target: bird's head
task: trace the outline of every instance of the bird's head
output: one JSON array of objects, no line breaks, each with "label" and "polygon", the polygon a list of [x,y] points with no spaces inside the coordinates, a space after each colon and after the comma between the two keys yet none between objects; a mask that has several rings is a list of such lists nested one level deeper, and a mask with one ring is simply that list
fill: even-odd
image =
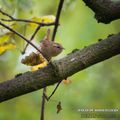
[{"label": "bird's head", "polygon": [[64,48],[63,48],[61,44],[53,42],[52,51],[52,56],[56,56],[62,52]]}]

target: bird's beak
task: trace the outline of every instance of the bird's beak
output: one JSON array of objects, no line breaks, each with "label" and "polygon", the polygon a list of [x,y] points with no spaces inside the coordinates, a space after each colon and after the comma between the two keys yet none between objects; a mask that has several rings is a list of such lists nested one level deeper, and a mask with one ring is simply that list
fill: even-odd
[{"label": "bird's beak", "polygon": [[64,50],[66,49],[62,46],[60,47]]}]

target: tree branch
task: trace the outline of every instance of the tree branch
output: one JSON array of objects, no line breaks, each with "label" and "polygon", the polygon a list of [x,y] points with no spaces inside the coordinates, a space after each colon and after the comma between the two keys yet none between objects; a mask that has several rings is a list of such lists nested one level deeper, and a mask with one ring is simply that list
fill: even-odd
[{"label": "tree branch", "polygon": [[42,26],[40,27],[45,26],[50,26],[55,25],[55,22],[49,23],[39,22],[31,20],[23,19],[18,19],[13,17],[7,13],[5,12],[0,9],[0,13],[1,13],[6,16],[10,18],[11,19],[6,20],[8,19],[1,19],[1,20],[9,22],[17,21],[20,22],[32,23]]},{"label": "tree branch", "polygon": [[76,73],[88,67],[105,60],[114,56],[120,54],[120,33],[117,34],[112,36],[109,36],[107,39],[100,41],[95,44],[89,46],[81,50],[75,51],[71,53],[63,58],[59,60],[54,61],[46,66],[46,67],[36,71],[32,72],[28,72],[21,75],[11,80],[6,81],[2,83],[0,83],[0,102],[11,99],[12,98],[40,89],[58,82],[63,79]]},{"label": "tree branch", "polygon": [[86,4],[86,5],[92,9],[95,13],[95,18],[99,21],[97,22],[102,22],[107,24],[108,23],[109,23],[114,20],[120,19],[120,1],[116,2],[114,2],[110,0],[83,0]]},{"label": "tree branch", "polygon": [[63,6],[64,0],[60,0],[58,7],[57,13],[56,16],[55,24],[53,33],[52,37],[52,41],[54,41],[57,30],[59,24],[59,20],[61,12]]},{"label": "tree branch", "polygon": [[46,103],[44,93],[46,93],[46,88],[47,87],[43,88],[42,100],[41,109],[41,115],[40,113],[41,117],[40,115],[40,120],[44,120],[44,116],[45,106],[45,101]]},{"label": "tree branch", "polygon": [[[31,36],[30,40],[29,41],[32,41],[39,30],[40,30],[41,26],[40,24],[39,27],[38,25],[34,32]],[[24,54],[29,44],[28,41],[26,45],[22,52],[22,54]]]}]

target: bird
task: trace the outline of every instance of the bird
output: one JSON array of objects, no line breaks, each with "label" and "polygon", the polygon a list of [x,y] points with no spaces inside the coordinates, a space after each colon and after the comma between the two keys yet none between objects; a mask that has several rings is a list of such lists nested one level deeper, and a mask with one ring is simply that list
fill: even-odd
[{"label": "bird", "polygon": [[52,59],[51,58],[56,56],[60,54],[63,50],[64,49],[62,45],[60,43],[56,43],[56,42],[50,40],[50,29],[47,29],[46,35],[45,36],[41,42],[40,41],[40,46],[39,47],[42,54],[48,61]]},{"label": "bird", "polygon": [[[41,52],[40,54],[39,51],[30,53],[30,54],[21,60],[21,63],[26,64],[24,65],[33,66],[31,67],[35,70],[36,70],[38,66],[40,68],[44,67],[45,64],[45,66],[51,61],[52,57],[54,57],[58,55],[62,52],[64,48],[63,47],[60,43],[56,43],[56,42],[50,40],[50,29],[48,29],[46,34],[44,38],[40,43],[39,46],[39,48]],[[40,67],[41,65],[42,67]]]}]

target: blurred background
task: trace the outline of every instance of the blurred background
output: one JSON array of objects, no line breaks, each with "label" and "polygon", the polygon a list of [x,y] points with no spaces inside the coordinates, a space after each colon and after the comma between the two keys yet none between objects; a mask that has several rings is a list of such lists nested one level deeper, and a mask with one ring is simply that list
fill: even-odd
[{"label": "blurred background", "polygon": [[[90,108],[95,109],[99,108],[101,109],[110,108],[108,109],[120,108],[120,95],[119,93],[120,89],[119,84],[120,86],[120,56],[116,56],[112,58],[103,62],[97,64],[77,73],[67,79],[71,81],[67,84],[62,83],[58,89],[49,102],[46,103],[45,114],[45,120],[80,120],[80,112],[78,112],[78,109],[85,109]],[[60,20],[60,25],[56,37],[56,42],[60,43],[64,46],[65,50],[64,52],[54,59],[58,59],[61,58],[72,51],[74,49],[81,49],[91,44],[98,42],[98,39],[105,39],[110,34],[114,34],[120,32],[120,20],[113,21],[109,24],[96,23],[98,22],[94,18],[94,14],[91,9],[86,6],[82,0],[65,0],[64,6],[62,12]],[[0,120],[39,120],[40,116],[41,98],[42,94],[42,90],[38,90],[38,91],[27,94],[10,100],[2,103],[0,103]],[[37,17],[45,15],[55,15],[59,1],[60,0],[0,0],[0,6],[4,11],[17,18],[30,19],[33,17]],[[30,71],[29,67],[24,65],[20,62],[22,57],[21,52],[25,45],[25,42],[15,35],[13,40],[16,44],[16,48],[5,52],[4,54],[0,55],[0,82],[11,79],[18,73],[23,73],[26,71]],[[18,23],[17,31],[29,38],[33,32],[34,28],[26,28],[26,23]],[[47,28],[54,28],[52,27],[43,27],[36,36],[33,42],[38,46],[40,39],[41,41],[44,36]],[[56,112],[56,106],[60,100],[61,101],[62,109],[58,115]],[[55,86],[54,85],[47,88],[48,95],[51,93]],[[33,50],[33,48],[29,46],[28,51]],[[104,118],[102,118],[98,120],[104,120]],[[96,118],[90,120],[97,120]],[[2,15],[0,15],[0,18],[2,18]]]}]

